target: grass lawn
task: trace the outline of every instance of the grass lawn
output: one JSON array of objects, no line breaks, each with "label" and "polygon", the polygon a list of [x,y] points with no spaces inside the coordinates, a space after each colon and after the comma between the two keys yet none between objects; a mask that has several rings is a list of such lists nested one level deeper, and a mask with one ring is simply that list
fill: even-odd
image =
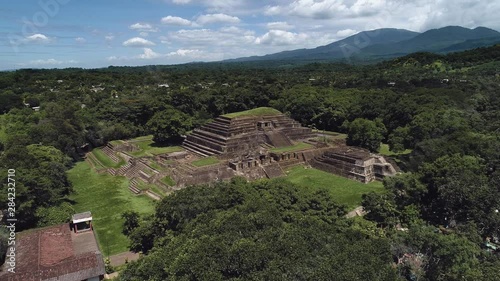
[{"label": "grass lawn", "polygon": [[162,177],[161,182],[162,182],[167,185],[170,186],[175,186],[176,184],[176,182],[169,176],[167,176],[163,178]]},{"label": "grass lawn", "polygon": [[219,161],[216,157],[210,156],[212,157],[207,157],[191,162],[192,165],[198,167],[206,166],[215,164],[219,163]]},{"label": "grass lawn", "polygon": [[148,136],[144,136],[128,141],[138,146],[140,150],[129,153],[137,157],[148,156],[152,156],[160,154],[183,151],[183,148],[179,146],[160,146],[155,143],[152,139],[152,135]]},{"label": "grass lawn", "polygon": [[380,149],[379,154],[386,156],[393,156],[409,154],[413,151],[410,149],[406,149],[405,151],[396,153],[389,150],[389,145],[387,144],[381,144],[381,145]]},{"label": "grass lawn", "polygon": [[349,209],[353,209],[361,204],[361,198],[362,194],[369,193],[370,191],[383,192],[384,188],[382,182],[373,182],[366,184],[335,175],[319,170],[312,168],[307,169],[302,166],[296,166],[286,171],[287,175],[287,179],[291,182],[307,188],[320,189],[324,189],[328,190],[334,199],[338,202],[347,205]]},{"label": "grass lawn", "polygon": [[102,165],[108,168],[117,168],[125,164],[125,161],[118,156],[117,156],[120,160],[120,162],[116,163],[111,160],[100,148],[97,148],[92,151],[92,152],[99,162],[101,162]]},{"label": "grass lawn", "polygon": [[312,145],[301,142],[291,146],[285,147],[276,148],[272,148],[270,151],[275,153],[292,152],[307,149],[314,147]]},{"label": "grass lawn", "polygon": [[273,108],[267,107],[261,107],[253,109],[250,110],[232,113],[221,115],[228,118],[247,117],[251,116],[272,115],[276,115],[281,114],[281,112]]},{"label": "grass lawn", "polygon": [[101,162],[95,160],[95,158],[91,157],[86,158],[91,162],[92,162],[92,163],[97,170],[105,169],[107,167],[104,167],[101,163]]},{"label": "grass lawn", "polygon": [[118,145],[125,143],[121,140],[112,140],[114,141],[110,141],[111,144],[115,146]]},{"label": "grass lawn", "polygon": [[94,229],[95,229],[99,245],[102,252],[106,256],[128,251],[129,239],[121,233],[123,221],[121,215],[124,211],[129,210],[136,211],[143,215],[154,213],[154,201],[145,195],[137,196],[133,195],[128,189],[128,185],[129,181],[124,177],[115,177],[108,174],[97,174],[90,166],[87,162],[78,162],[68,173],[69,180],[71,181],[75,192],[71,195],[71,199],[75,201],[74,207],[77,212],[92,211]]}]

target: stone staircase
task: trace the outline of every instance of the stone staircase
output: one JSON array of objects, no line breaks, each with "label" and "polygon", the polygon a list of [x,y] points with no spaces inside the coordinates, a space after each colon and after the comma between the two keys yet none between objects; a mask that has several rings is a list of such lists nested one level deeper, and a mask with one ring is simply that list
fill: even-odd
[{"label": "stone staircase", "polygon": [[182,146],[183,148],[200,156],[205,157],[211,156],[213,155],[220,154],[220,152],[218,151],[201,144],[196,143],[191,140],[190,141],[188,137],[183,143]]},{"label": "stone staircase", "polygon": [[133,165],[131,164],[133,163],[129,162],[127,164],[119,168],[117,172],[118,175],[122,175],[122,176],[126,174],[127,170]]},{"label": "stone staircase", "polygon": [[113,150],[113,146],[109,143],[108,142],[107,146],[106,146],[101,149],[105,155],[106,154],[113,162],[118,163],[120,162],[120,160]]},{"label": "stone staircase", "polygon": [[269,165],[263,166],[263,169],[267,177],[270,179],[278,177],[284,176],[284,172],[283,171],[278,163],[273,163]]},{"label": "stone staircase", "polygon": [[136,195],[138,195],[142,192],[141,191],[138,187],[139,183],[137,179],[136,178],[132,178],[130,181],[129,186],[129,190]]},{"label": "stone staircase", "polygon": [[266,138],[269,144],[273,145],[275,147],[282,147],[291,146],[292,144],[288,137],[281,132],[279,131],[271,131],[265,133]]}]

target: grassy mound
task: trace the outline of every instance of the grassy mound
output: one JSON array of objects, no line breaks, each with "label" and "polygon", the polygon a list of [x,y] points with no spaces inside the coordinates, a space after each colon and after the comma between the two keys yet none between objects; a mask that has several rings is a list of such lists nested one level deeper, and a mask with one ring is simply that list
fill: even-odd
[{"label": "grassy mound", "polygon": [[224,117],[230,118],[247,117],[254,116],[273,115],[277,115],[282,114],[281,112],[273,108],[267,107],[260,107],[254,109],[238,112],[221,115]]}]

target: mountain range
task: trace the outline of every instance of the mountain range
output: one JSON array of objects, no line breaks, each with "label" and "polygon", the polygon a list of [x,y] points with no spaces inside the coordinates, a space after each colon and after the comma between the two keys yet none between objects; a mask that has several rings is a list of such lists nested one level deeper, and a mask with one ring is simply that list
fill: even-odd
[{"label": "mountain range", "polygon": [[354,59],[366,61],[394,58],[417,52],[423,52],[446,53],[466,50],[481,47],[489,46],[500,43],[500,32],[484,27],[479,27],[472,29],[456,26],[449,26],[437,29],[433,29],[420,33],[402,29],[386,28],[360,32],[354,35],[327,45],[318,47],[311,49],[300,49],[281,52],[262,56],[256,56],[227,60],[233,62],[283,60],[305,60],[309,61]]}]

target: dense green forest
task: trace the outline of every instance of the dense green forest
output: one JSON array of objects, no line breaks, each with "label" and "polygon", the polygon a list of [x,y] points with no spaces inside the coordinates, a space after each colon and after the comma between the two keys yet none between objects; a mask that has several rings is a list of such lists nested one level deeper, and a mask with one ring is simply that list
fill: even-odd
[{"label": "dense green forest", "polygon": [[[386,194],[366,194],[362,203],[369,212],[365,219],[348,220],[343,217],[345,210],[325,194],[308,194],[287,183],[276,181],[247,184],[238,180],[212,188],[202,187],[186,189],[164,199],[152,218],[140,218],[139,226],[130,230],[132,249],[150,253],[143,259],[130,265],[123,274],[123,280],[275,280],[332,280],[393,280],[497,280],[500,275],[500,255],[484,247],[485,239],[496,240],[500,234],[500,45],[447,55],[419,53],[374,65],[356,65],[321,63],[298,65],[283,63],[205,63],[174,66],[114,67],[103,69],[61,69],[45,70],[27,69],[0,73],[0,164],[3,170],[16,169],[16,190],[18,230],[64,222],[73,211],[68,196],[73,190],[65,172],[90,148],[105,145],[108,141],[152,134],[157,143],[178,142],[183,134],[221,114],[266,106],[276,108],[311,128],[348,133],[347,143],[378,151],[381,142],[387,143],[393,152],[413,149],[411,154],[396,159],[405,173],[385,181]],[[0,250],[5,247],[5,237],[0,232]],[[7,173],[1,173],[0,180],[7,183]],[[0,209],[6,209],[7,200],[1,200]],[[6,188],[1,189],[2,198],[6,198]]]}]

